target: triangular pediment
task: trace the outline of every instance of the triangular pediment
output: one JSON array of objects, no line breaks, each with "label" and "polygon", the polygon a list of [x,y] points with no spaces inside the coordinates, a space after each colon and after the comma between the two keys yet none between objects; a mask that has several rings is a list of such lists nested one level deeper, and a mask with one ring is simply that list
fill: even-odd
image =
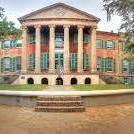
[{"label": "triangular pediment", "polygon": [[56,3],[56,4],[46,7],[31,13],[19,18],[20,21],[28,20],[43,19],[59,18],[70,19],[84,19],[92,21],[94,21],[98,22],[100,19],[94,16],[82,11],[75,8],[62,3]]}]

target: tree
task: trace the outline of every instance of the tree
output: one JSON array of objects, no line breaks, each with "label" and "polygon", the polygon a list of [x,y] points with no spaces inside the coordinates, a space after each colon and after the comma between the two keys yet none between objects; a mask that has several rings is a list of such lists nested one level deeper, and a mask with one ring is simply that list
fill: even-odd
[{"label": "tree", "polygon": [[107,20],[109,21],[111,20],[111,16],[116,14],[120,16],[121,16],[122,22],[121,27],[120,25],[120,30],[125,31],[125,37],[127,46],[126,48],[126,52],[130,54],[134,59],[134,0],[103,0],[104,4],[104,9],[106,10],[107,14]]},{"label": "tree", "polygon": [[4,15],[4,8],[0,7],[0,17],[1,19]]},{"label": "tree", "polygon": [[15,35],[17,37],[15,38],[20,38],[21,34],[21,30],[15,27],[15,25],[12,21],[8,21],[7,18],[7,16],[6,18],[4,14],[4,10],[1,6],[0,9],[0,41],[5,39],[9,36],[11,35]]}]

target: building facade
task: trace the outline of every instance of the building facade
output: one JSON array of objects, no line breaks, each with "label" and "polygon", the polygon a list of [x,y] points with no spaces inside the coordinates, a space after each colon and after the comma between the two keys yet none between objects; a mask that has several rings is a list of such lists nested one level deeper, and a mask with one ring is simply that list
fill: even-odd
[{"label": "building facade", "polygon": [[59,3],[46,7],[31,13],[19,18],[19,20],[22,25],[22,40],[15,40],[14,37],[11,37],[7,40],[1,43],[0,56],[0,64],[1,76],[18,76],[11,82],[14,84],[26,84],[28,83],[56,85],[85,84],[97,84],[105,82],[105,80],[113,80],[117,81],[117,79],[128,83],[134,83],[134,75],[133,71],[134,67],[134,61],[127,61],[123,53],[125,46],[124,41],[120,35],[115,33],[109,32],[97,31],[97,25],[100,19],[94,16],[62,3]]}]

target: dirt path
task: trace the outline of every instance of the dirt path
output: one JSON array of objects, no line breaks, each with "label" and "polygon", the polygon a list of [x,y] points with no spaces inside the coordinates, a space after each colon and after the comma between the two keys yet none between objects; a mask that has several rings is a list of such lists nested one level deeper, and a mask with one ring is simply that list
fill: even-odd
[{"label": "dirt path", "polygon": [[87,108],[87,109],[85,113],[40,113],[34,112],[32,108],[20,107],[12,106],[0,105],[0,134],[134,134],[134,104],[125,104],[121,105],[108,106],[98,107],[93,107]]}]

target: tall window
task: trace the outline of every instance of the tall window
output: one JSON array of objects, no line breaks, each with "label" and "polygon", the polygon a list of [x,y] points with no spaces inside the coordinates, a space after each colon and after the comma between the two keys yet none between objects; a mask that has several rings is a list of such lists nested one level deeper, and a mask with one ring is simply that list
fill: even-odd
[{"label": "tall window", "polygon": [[124,51],[126,46],[126,45],[124,41],[122,41],[121,44],[121,51]]},{"label": "tall window", "polygon": [[30,33],[29,36],[29,43],[31,44],[35,44],[35,33]]},{"label": "tall window", "polygon": [[97,60],[97,70],[101,72],[113,72],[115,67],[115,63],[114,59],[110,58],[104,58],[98,57]]},{"label": "tall window", "polygon": [[110,49],[114,49],[115,47],[115,42],[110,40],[96,40],[97,49],[98,48],[103,48]]},{"label": "tall window", "polygon": [[55,40],[55,44],[56,46],[54,47],[59,48],[63,48],[64,41],[64,37],[63,33],[56,33]]},{"label": "tall window", "polygon": [[17,40],[16,43],[16,47],[22,47],[22,40]]},{"label": "tall window", "polygon": [[42,32],[41,35],[41,44],[46,44],[46,34]]},{"label": "tall window", "polygon": [[83,34],[83,43],[85,43],[85,44],[89,42],[89,34]]},{"label": "tall window", "polygon": [[18,70],[21,70],[21,57],[19,56],[17,57],[6,57],[1,59],[1,69],[2,73],[4,71],[9,71],[14,72]]},{"label": "tall window", "polygon": [[122,59],[122,72],[125,73],[125,72],[128,73],[134,73],[134,60],[128,60],[124,59],[123,61]]},{"label": "tall window", "polygon": [[106,58],[106,70],[109,71],[114,71],[114,60],[111,58]]},{"label": "tall window", "polygon": [[48,57],[48,53],[41,53],[41,69],[43,69],[47,70],[48,68],[48,59],[49,61]]},{"label": "tall window", "polygon": [[3,48],[10,48],[10,40],[7,40],[3,42],[2,47]]},{"label": "tall window", "polygon": [[4,71],[10,71],[10,57],[5,57],[3,60],[3,66],[2,64],[3,68],[2,66],[3,70]]},{"label": "tall window", "polygon": [[76,70],[77,68],[77,53],[70,53],[70,66],[71,70]]},{"label": "tall window", "polygon": [[29,69],[31,70],[35,69],[35,54],[33,53],[34,54],[30,54],[29,57]]},{"label": "tall window", "polygon": [[55,69],[59,69],[58,68],[63,66],[63,53],[56,53],[55,56]]},{"label": "tall window", "polygon": [[73,43],[78,43],[78,34],[77,33],[73,33],[72,38],[73,36]]},{"label": "tall window", "polygon": [[122,60],[122,72],[128,72],[129,70],[129,64],[127,60]]},{"label": "tall window", "polygon": [[17,56],[19,57],[16,57],[16,68],[17,70],[21,70],[21,56]]},{"label": "tall window", "polygon": [[113,41],[108,40],[110,41],[106,41],[106,45],[108,49],[114,49],[115,47],[115,42]]},{"label": "tall window", "polygon": [[134,77],[123,77],[122,80],[123,83],[133,83],[134,85]]},{"label": "tall window", "polygon": [[98,48],[103,48],[103,41],[102,40],[98,40],[96,41],[97,47]]}]

